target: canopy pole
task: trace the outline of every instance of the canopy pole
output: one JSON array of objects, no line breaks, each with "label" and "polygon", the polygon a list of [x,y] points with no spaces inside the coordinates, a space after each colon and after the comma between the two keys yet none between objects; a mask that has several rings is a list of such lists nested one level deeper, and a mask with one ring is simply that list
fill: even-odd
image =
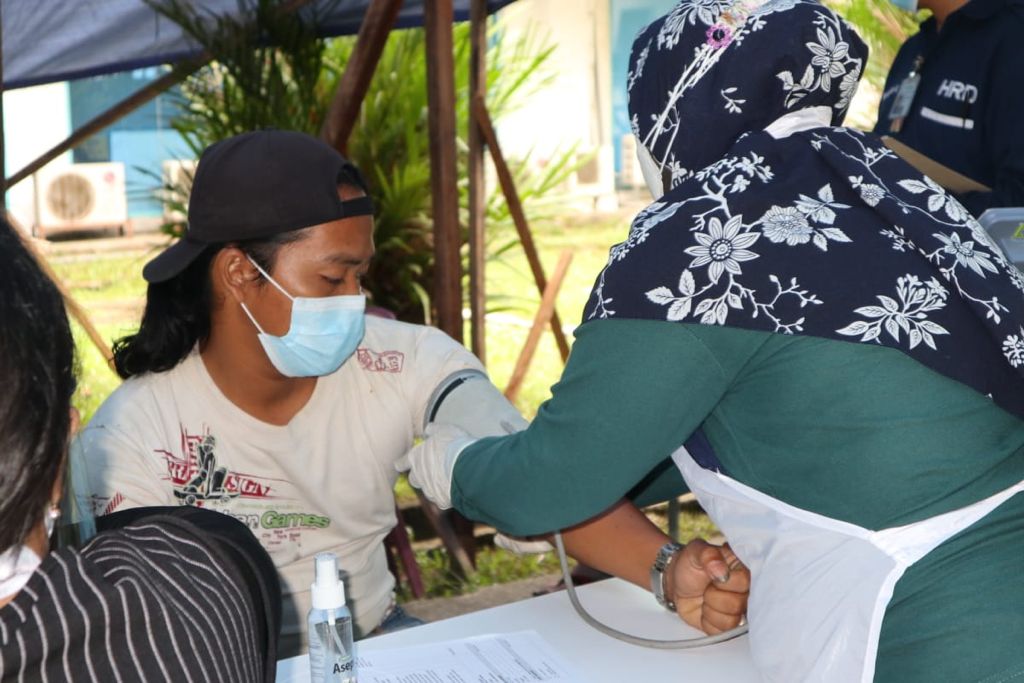
[{"label": "canopy pole", "polygon": [[544,328],[548,325],[555,312],[555,303],[573,257],[573,252],[568,249],[562,251],[559,261],[551,277],[548,281],[532,325],[504,392],[505,397],[512,403],[516,401],[533,359]]},{"label": "canopy pole", "polygon": [[[434,302],[437,312],[437,326],[458,342],[463,342],[461,244],[456,147],[455,87],[454,76],[453,31],[454,12],[453,0],[425,0],[424,15],[428,100],[428,130],[431,165],[432,207],[435,262],[434,281]],[[444,516],[452,525],[464,553],[446,544],[450,555],[458,564],[463,574],[472,571],[475,554],[475,540],[472,522],[450,509]]]},{"label": "canopy pole", "polygon": [[452,25],[454,18],[453,0],[426,0],[424,6],[427,59],[428,129],[431,163],[432,209],[434,228],[435,274],[435,304],[437,311],[437,326],[460,343],[463,339],[462,300],[458,182],[457,171],[453,34]]},{"label": "canopy pole", "polygon": [[9,188],[32,175],[54,159],[148,102],[182,80],[209,61],[209,57],[204,55],[201,59],[184,62],[170,72],[140,89],[101,113],[72,132],[70,136],[31,162],[6,180],[6,187]]},{"label": "canopy pole", "polygon": [[[470,106],[468,126],[468,175],[469,279],[471,322],[471,349],[485,366],[486,364],[486,234],[485,230],[486,212],[485,162],[483,137]],[[486,46],[487,20],[488,11],[486,0],[472,0],[470,14],[471,51],[470,58],[470,102],[477,98],[486,99],[487,79]]]},{"label": "canopy pole", "polygon": [[399,0],[372,0],[361,23],[356,43],[341,77],[327,115],[321,127],[320,137],[343,154],[347,154],[348,141],[359,115],[360,110],[390,33],[396,21],[403,2]]},{"label": "canopy pole", "polygon": [[[63,141],[33,161],[6,180],[6,189],[30,176],[54,159],[158,96],[190,75],[213,59],[209,53],[204,52],[194,58],[180,62],[171,71],[122,100],[84,124]],[[308,4],[312,0],[291,0],[282,6],[280,11],[286,13],[294,12]]]}]

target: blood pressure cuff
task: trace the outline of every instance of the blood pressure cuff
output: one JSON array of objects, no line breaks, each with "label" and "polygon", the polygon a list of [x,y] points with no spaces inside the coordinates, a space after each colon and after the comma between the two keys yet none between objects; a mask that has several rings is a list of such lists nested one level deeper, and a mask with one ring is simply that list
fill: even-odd
[{"label": "blood pressure cuff", "polygon": [[431,423],[452,424],[476,438],[507,435],[525,429],[529,424],[492,383],[484,372],[473,369],[465,369],[453,373],[439,383],[429,401],[424,418],[424,428]]}]

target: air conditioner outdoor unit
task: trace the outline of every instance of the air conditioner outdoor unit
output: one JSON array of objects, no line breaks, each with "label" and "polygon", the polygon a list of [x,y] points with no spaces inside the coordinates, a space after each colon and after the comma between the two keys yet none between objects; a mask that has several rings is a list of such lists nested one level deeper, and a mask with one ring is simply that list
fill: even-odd
[{"label": "air conditioner outdoor unit", "polygon": [[103,228],[118,228],[123,234],[128,226],[127,205],[124,164],[116,162],[79,164],[43,169],[34,176],[36,217],[35,232],[42,237],[52,231]]},{"label": "air conditioner outdoor unit", "polygon": [[165,224],[176,223],[183,223],[188,219],[183,210],[186,209],[197,164],[197,160],[185,159],[164,160],[162,167],[162,179],[161,198],[163,202],[163,219]]}]

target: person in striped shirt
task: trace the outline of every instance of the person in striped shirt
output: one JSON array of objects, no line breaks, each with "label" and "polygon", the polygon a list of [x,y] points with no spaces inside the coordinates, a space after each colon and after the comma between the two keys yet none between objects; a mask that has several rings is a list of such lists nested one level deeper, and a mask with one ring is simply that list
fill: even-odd
[{"label": "person in striped shirt", "polygon": [[48,280],[7,221],[0,218],[0,377],[5,385],[0,400],[0,681],[192,681],[241,682],[274,680],[277,636],[280,614],[280,589],[272,563],[248,529],[236,520],[214,512],[191,508],[139,508],[106,517],[102,531],[83,547],[50,551],[50,537],[59,514],[68,441],[78,422],[70,401],[75,388],[74,343],[59,291]]}]

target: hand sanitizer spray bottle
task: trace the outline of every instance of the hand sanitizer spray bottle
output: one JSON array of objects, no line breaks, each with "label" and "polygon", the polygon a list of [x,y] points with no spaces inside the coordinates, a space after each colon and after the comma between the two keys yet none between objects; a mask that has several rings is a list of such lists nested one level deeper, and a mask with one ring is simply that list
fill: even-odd
[{"label": "hand sanitizer spray bottle", "polygon": [[311,597],[312,607],[308,616],[308,629],[309,651],[312,683],[356,683],[356,665],[354,656],[352,622],[351,614],[346,605],[344,586],[339,577],[337,559],[335,553],[320,553],[315,556],[315,579],[311,587]]}]

